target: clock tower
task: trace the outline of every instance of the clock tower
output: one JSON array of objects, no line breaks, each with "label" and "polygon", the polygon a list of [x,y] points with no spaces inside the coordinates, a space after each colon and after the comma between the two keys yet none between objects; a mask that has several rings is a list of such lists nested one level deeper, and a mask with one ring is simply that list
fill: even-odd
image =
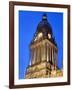
[{"label": "clock tower", "polygon": [[37,27],[37,29],[32,40],[30,44],[30,64],[27,68],[26,73],[26,77],[24,77],[29,79],[32,78],[42,78],[53,77],[62,76],[62,73],[60,69],[59,70],[57,66],[58,58],[58,51],[57,44],[54,37],[53,36],[52,28],[50,24],[47,19],[47,15],[45,14],[43,14],[42,19],[39,23]]}]

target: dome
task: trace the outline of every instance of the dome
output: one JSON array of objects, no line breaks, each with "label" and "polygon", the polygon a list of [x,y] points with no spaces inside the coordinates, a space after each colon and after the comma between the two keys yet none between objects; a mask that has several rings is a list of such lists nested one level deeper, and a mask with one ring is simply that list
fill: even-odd
[{"label": "dome", "polygon": [[45,14],[43,14],[42,19],[39,23],[37,27],[36,32],[35,31],[34,37],[31,43],[36,42],[38,40],[42,40],[47,39],[51,42],[57,46],[56,41],[55,43],[55,38],[53,37],[52,28],[50,24],[47,19],[47,15]]},{"label": "dome", "polygon": [[37,33],[42,32],[44,35],[45,37],[49,32],[52,36],[52,30],[51,26],[47,20],[47,15],[45,13],[42,17],[42,19],[39,23],[37,27]]}]

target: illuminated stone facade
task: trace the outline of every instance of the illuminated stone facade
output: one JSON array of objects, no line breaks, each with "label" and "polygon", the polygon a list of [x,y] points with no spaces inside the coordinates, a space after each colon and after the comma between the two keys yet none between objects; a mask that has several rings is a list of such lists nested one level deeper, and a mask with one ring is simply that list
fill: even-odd
[{"label": "illuminated stone facade", "polygon": [[58,69],[57,65],[58,61],[58,56],[57,58],[58,54],[58,50],[56,42],[53,36],[52,29],[47,19],[47,17],[45,13],[42,18],[42,22],[41,20],[37,27],[37,29],[32,41],[31,40],[30,47],[30,64],[27,68],[26,73],[26,77],[24,77],[28,79],[33,78],[41,78],[56,77],[63,76],[63,74],[62,70]]}]

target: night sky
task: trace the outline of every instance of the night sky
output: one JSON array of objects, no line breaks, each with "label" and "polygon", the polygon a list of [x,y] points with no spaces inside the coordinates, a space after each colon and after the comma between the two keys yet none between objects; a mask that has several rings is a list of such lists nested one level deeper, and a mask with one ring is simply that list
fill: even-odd
[{"label": "night sky", "polygon": [[62,68],[63,53],[63,13],[51,12],[43,12],[29,11],[19,11],[19,79],[24,79],[25,75],[26,67],[28,66],[29,62],[29,53],[30,55],[29,50],[29,45],[33,37],[36,30],[38,24],[42,19],[43,14],[46,13],[47,15],[48,22],[49,22],[52,28],[53,34],[53,35],[55,38],[58,48],[58,67],[61,68]]}]

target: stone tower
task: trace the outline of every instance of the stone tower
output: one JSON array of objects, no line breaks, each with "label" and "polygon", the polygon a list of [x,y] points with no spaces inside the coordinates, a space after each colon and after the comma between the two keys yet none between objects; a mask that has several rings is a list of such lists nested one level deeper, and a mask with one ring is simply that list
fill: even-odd
[{"label": "stone tower", "polygon": [[32,40],[30,44],[30,64],[27,68],[26,73],[26,77],[24,77],[29,79],[32,78],[44,78],[51,77],[62,76],[62,74],[60,70],[58,70],[57,65],[58,57],[57,59],[58,54],[58,50],[56,42],[53,36],[52,28],[50,24],[47,19],[47,15],[45,14],[43,14],[42,19],[39,23],[37,27],[37,29]]}]

